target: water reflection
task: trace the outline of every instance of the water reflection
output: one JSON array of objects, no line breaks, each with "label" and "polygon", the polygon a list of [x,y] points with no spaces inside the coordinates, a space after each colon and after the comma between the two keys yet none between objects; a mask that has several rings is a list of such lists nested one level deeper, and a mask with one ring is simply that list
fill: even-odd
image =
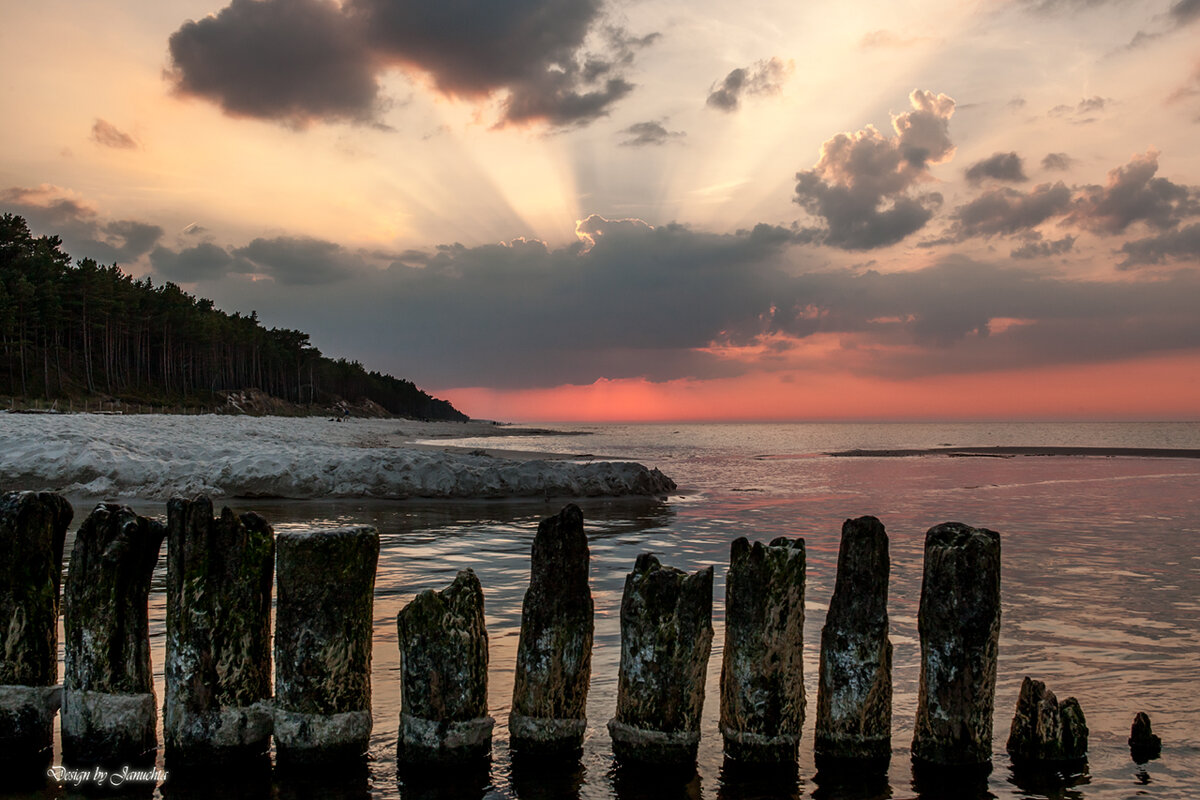
[{"label": "water reflection", "polygon": [[814,800],[886,800],[894,795],[888,780],[888,761],[822,761],[818,764],[818,771],[813,780],[817,787],[813,793]]},{"label": "water reflection", "polygon": [[702,782],[695,763],[685,766],[660,767],[615,760],[609,774],[617,800],[700,800]]},{"label": "water reflection", "polygon": [[928,764],[913,760],[912,765],[912,787],[918,794],[919,800],[995,800],[995,795],[989,791],[988,778],[992,770],[992,764],[955,767]]},{"label": "water reflection", "polygon": [[726,758],[721,769],[717,794],[718,800],[798,800],[802,795],[802,789],[798,766],[794,763],[782,765],[743,764]]},{"label": "water reflection", "polygon": [[513,788],[520,800],[579,800],[587,772],[578,755],[571,757],[538,757],[513,753],[512,757],[511,774]]},{"label": "water reflection", "polygon": [[1082,800],[1084,794],[1073,787],[1086,786],[1091,783],[1087,762],[1081,762],[1051,766],[1011,765],[1008,782],[1022,791],[1027,797],[1044,797],[1053,800]]},{"label": "water reflection", "polygon": [[401,767],[397,774],[397,786],[401,800],[483,800],[491,786],[491,759],[485,759],[464,764],[423,768]]}]

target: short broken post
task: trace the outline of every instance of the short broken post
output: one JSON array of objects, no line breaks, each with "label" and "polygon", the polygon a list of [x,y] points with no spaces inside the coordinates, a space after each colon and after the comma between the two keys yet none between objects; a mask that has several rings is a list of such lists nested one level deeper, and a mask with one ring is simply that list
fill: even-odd
[{"label": "short broken post", "polygon": [[58,624],[60,581],[65,534],[74,513],[69,503],[59,495],[51,493],[18,492],[0,495],[0,770],[43,770],[52,757],[53,718],[62,697],[58,684]]},{"label": "short broken post", "polygon": [[403,767],[478,762],[490,756],[494,719],[487,714],[487,675],[488,655],[482,587],[472,569],[459,571],[454,581],[443,591],[425,590],[399,612],[397,622],[401,661],[401,704],[398,759]]},{"label": "short broken post", "polygon": [[1086,759],[1089,733],[1081,707],[1075,697],[1069,697],[1060,704],[1055,695],[1042,681],[1025,676],[1022,683],[1006,749],[1016,766],[1023,767],[1054,767],[1064,762],[1078,762]]},{"label": "short broken post", "polygon": [[805,698],[803,678],[803,637],[806,558],[803,539],[776,538],[768,546],[742,538],[733,541],[726,583],[725,641],[721,675],[720,725],[726,757],[745,763],[787,763],[796,761],[805,713]]},{"label": "short broken post", "polygon": [[202,495],[191,502],[177,497],[168,502],[167,588],[164,723],[166,765],[174,769],[253,763],[266,757],[272,728],[270,626],[272,580],[274,568],[274,536],[271,526],[254,512],[237,516],[227,507],[214,519],[212,502]]},{"label": "short broken post", "polygon": [[64,762],[71,765],[115,765],[152,763],[157,751],[157,712],[151,665],[148,623],[148,598],[153,574],[166,529],[161,523],[136,515],[130,508],[114,504],[99,504],[77,530],[69,565],[64,595],[65,671],[62,712],[62,745]]},{"label": "short broken post", "polygon": [[866,516],[843,522],[834,590],[822,632],[814,751],[818,769],[847,773],[885,770],[891,755],[892,652],[887,607],[890,565],[887,533],[876,517]]},{"label": "short broken post", "polygon": [[994,703],[1000,623],[1000,538],[997,532],[956,523],[946,523],[930,528],[925,538],[923,579],[918,621],[921,649],[921,668],[912,755],[916,767],[955,768],[980,772],[990,770]]},{"label": "short broken post", "polygon": [[626,578],[621,607],[621,649],[616,716],[607,724],[615,754],[619,759],[646,764],[685,766],[695,763],[700,735],[700,720],[705,691],[705,680],[712,639],[712,566],[690,574],[663,565],[647,552],[638,557],[633,571]]},{"label": "short broken post", "polygon": [[380,536],[372,526],[281,533],[277,535],[276,581],[278,594],[276,616],[274,734],[279,764],[317,767],[340,761],[350,765],[365,759],[372,727],[370,677],[373,625],[373,594]]},{"label": "short broken post", "polygon": [[1159,758],[1161,753],[1161,738],[1152,732],[1151,720],[1145,712],[1138,712],[1131,727],[1131,732],[1128,742],[1133,760],[1140,764]]},{"label": "short broken post", "polygon": [[591,655],[593,639],[593,603],[589,586],[589,553],[581,509],[570,503],[558,515],[541,520],[532,548],[530,585],[524,597],[512,705],[509,723],[512,749],[526,755],[547,755],[580,751],[586,726],[586,704],[591,674]]}]

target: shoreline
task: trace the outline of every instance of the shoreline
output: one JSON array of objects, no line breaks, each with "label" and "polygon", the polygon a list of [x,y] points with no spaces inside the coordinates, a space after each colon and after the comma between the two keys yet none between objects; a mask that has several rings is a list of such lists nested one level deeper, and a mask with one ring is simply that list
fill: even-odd
[{"label": "shoreline", "polygon": [[1048,457],[1102,457],[1169,458],[1200,459],[1200,449],[1171,448],[1060,446],[986,446],[982,447],[946,447],[903,449],[856,449],[822,453],[826,456],[854,458],[861,457],[889,458],[935,456],[979,458],[1011,458],[1021,456]]}]

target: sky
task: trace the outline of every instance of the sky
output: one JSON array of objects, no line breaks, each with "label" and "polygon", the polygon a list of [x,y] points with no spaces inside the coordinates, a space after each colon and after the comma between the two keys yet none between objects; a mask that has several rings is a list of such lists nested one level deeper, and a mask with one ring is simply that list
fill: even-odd
[{"label": "sky", "polygon": [[304,329],[323,353],[407,378],[476,418],[512,420],[743,420],[1200,419],[1200,1],[1027,0],[806,3],[768,1],[630,0],[162,0],[6,0],[0,33],[0,211],[24,215],[35,233],[61,235],[67,252],[180,286],[228,311],[256,312],[264,325]]}]

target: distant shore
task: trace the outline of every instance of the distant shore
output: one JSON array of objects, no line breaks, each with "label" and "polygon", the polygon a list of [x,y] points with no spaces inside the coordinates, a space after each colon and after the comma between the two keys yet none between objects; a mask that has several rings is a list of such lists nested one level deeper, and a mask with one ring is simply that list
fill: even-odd
[{"label": "distant shore", "polygon": [[870,457],[883,458],[933,456],[986,458],[1009,458],[1021,456],[1034,456],[1047,457],[1058,456],[1164,458],[1200,458],[1200,449],[1117,447],[1044,446],[1039,447],[1017,446],[988,446],[984,447],[945,447],[914,449],[858,449],[828,452],[823,455],[834,457]]}]

